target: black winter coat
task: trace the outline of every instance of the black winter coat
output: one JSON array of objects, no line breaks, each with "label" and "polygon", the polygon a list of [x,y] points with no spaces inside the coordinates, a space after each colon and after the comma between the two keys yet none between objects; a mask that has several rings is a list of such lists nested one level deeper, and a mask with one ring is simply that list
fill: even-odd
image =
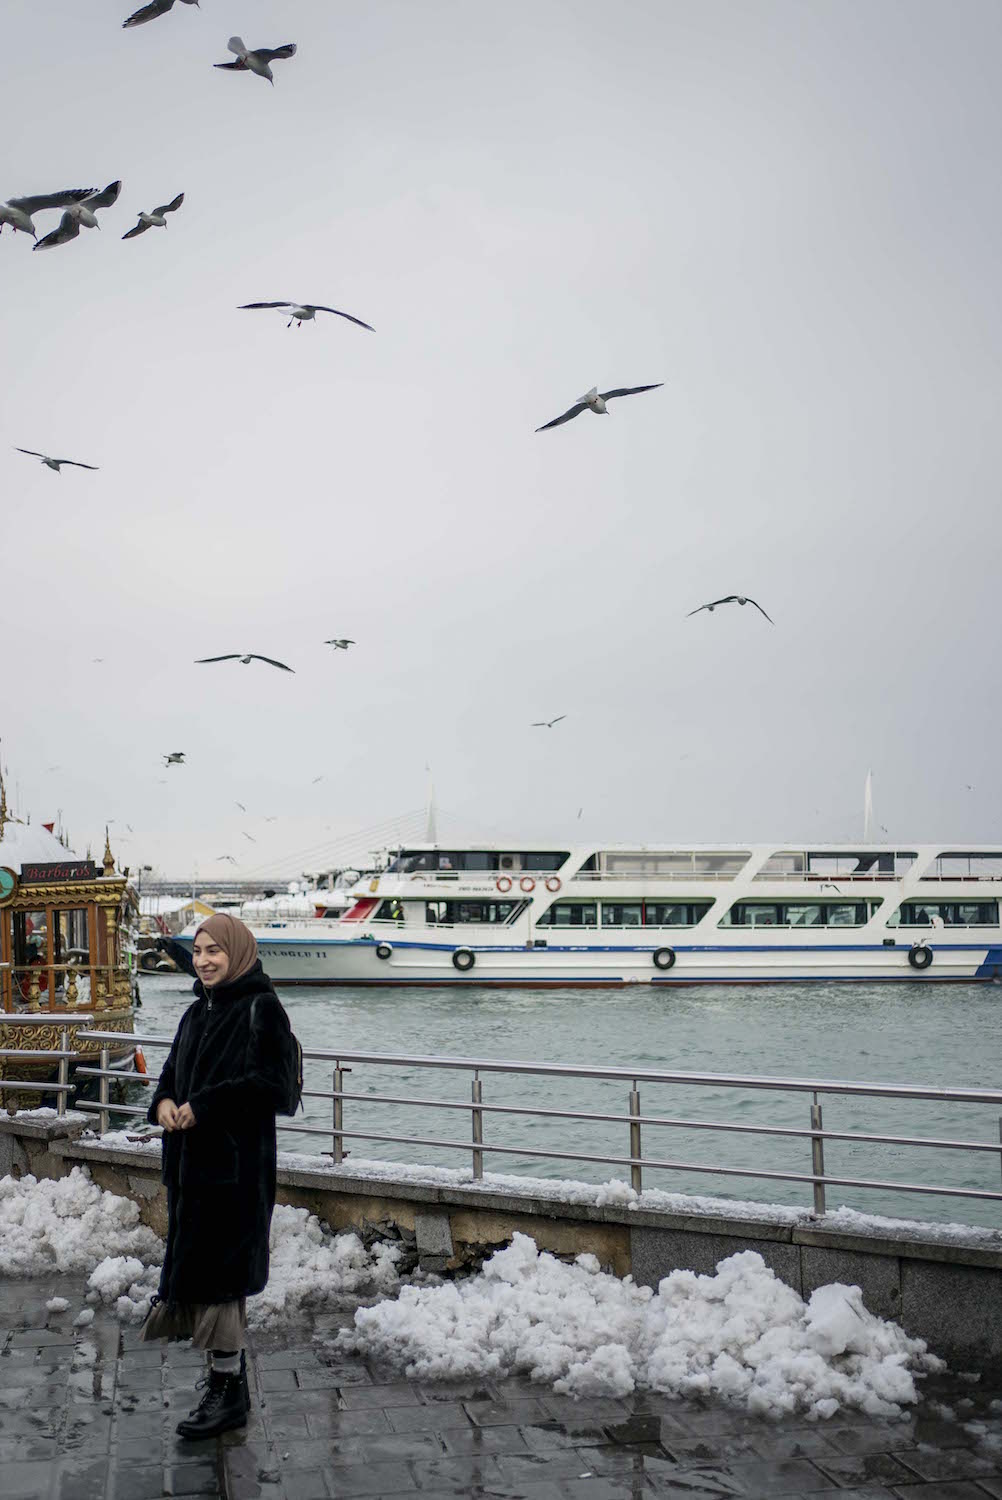
[{"label": "black winter coat", "polygon": [[164,1132],[162,1146],[163,1178],[168,1190],[168,1240],[158,1295],[168,1304],[224,1302],[260,1292],[268,1282],[269,1237],[276,1185],[276,1111],[281,1103],[291,1025],[259,961],[246,975],[207,992],[200,981],[193,986],[197,999],[183,1015],[149,1109],[149,1122],[156,1123],[156,1109],[164,1098],[190,1104],[197,1123],[184,1131]]}]

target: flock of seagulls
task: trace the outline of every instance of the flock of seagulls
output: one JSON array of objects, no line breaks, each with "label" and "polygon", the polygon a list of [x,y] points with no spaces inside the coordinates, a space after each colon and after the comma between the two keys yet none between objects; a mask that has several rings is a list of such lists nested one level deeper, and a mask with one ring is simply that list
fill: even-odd
[{"label": "flock of seagulls", "polygon": [[[82,228],[100,228],[97,212],[111,207],[119,199],[122,183],[118,179],[103,189],[72,188],[53,193],[14,197],[0,204],[0,234],[5,226],[32,237],[34,250],[49,249],[77,238]],[[294,58],[298,47],[292,42],[273,48],[248,48],[240,36],[231,36],[227,45],[234,60],[212,65],[219,70],[249,72],[274,84],[272,62]],[[536,429],[537,434],[564,425],[587,411],[597,415],[608,414],[608,402],[662,388],[664,381],[616,388],[600,391],[595,385],[561,414]],[[331,305],[289,301],[257,301],[239,305],[238,310],[267,310],[279,312],[287,319],[287,327],[315,321],[318,313],[326,313],[374,333],[372,324]],[[168,216],[179,211],[186,195],[181,191],[169,202],[139,212],[136,224],[120,237],[124,240],[136,238],[152,228],[167,228]],[[176,3],[198,6],[200,0],[149,0],[121,23],[126,30],[142,26],[171,12]],[[278,659],[255,652],[235,652],[198,659],[196,665],[236,661],[245,666],[256,661],[291,674],[295,669]],[[746,595],[730,594],[698,606],[687,617],[729,604],[751,605],[771,624],[775,623],[758,602]],[[97,466],[24,448],[16,448],[59,474],[64,465],[95,471]],[[58,226],[38,239],[34,215],[53,210],[62,211]],[[356,644],[352,638],[328,638],[324,644],[335,650],[347,650]],[[533,722],[532,726],[551,730],[568,717],[564,713],[553,718]],[[185,751],[164,754],[164,766],[185,765]],[[237,863],[231,853],[218,856],[219,860]],[[244,831],[243,837],[255,843],[253,836]],[[313,784],[325,779],[318,775]]]}]

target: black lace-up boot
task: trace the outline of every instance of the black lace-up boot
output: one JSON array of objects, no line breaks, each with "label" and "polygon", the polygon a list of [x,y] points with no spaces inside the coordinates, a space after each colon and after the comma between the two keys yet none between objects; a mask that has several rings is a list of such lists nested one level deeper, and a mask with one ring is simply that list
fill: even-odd
[{"label": "black lace-up boot", "polygon": [[208,1379],[208,1386],[198,1408],[187,1418],[178,1424],[177,1431],[181,1437],[194,1440],[212,1437],[228,1430],[246,1425],[249,1404],[245,1397],[243,1373],[227,1374],[213,1370]]},{"label": "black lace-up boot", "polygon": [[240,1353],[240,1375],[241,1387],[246,1410],[249,1414],[251,1404],[246,1362],[246,1352],[242,1349]]}]

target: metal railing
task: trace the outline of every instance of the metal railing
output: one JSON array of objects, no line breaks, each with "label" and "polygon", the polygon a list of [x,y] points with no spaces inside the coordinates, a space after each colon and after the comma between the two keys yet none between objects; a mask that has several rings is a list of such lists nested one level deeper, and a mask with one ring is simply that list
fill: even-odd
[{"label": "metal railing", "polygon": [[34,1026],[67,1023],[60,1031],[60,1045],[58,1049],[0,1048],[0,1063],[5,1074],[8,1061],[49,1061],[57,1064],[57,1081],[19,1079],[0,1076],[0,1098],[7,1092],[57,1094],[56,1112],[60,1118],[66,1114],[67,1096],[75,1091],[76,1085],[69,1080],[69,1064],[83,1055],[70,1048],[68,1023],[78,1028],[89,1025],[89,1018],[82,1018],[76,1012],[68,1015],[46,1012],[32,1015],[4,1015],[4,1025]]},{"label": "metal railing", "polygon": [[[826,1187],[833,1186],[1002,1202],[1002,1191],[932,1182],[906,1182],[835,1175],[825,1170],[825,1141],[993,1154],[1002,1174],[1002,1091],[694,1072],[381,1053],[352,1050],[304,1049],[304,1060],[333,1065],[331,1090],[304,1089],[304,1097],[332,1103],[331,1126],[281,1121],[279,1131],[326,1137],[336,1166],[345,1158],[346,1139],[443,1148],[469,1154],[474,1180],[482,1180],[484,1156],[491,1155],[629,1167],[632,1188],[641,1193],[645,1169],[810,1184],[816,1214],[826,1212]],[[824,1129],[822,1098],[863,1097],[903,1101],[932,1100],[989,1106],[999,1111],[999,1139],[991,1141]],[[769,1091],[810,1096],[809,1119],[803,1127],[685,1118],[642,1112],[640,1085]],[[664,1128],[789,1139],[810,1145],[810,1171],[786,1171],[643,1155],[644,1131]],[[629,1145],[627,1154],[609,1155],[493,1143],[484,1138],[484,1117],[494,1115],[621,1125]],[[627,1097],[626,1111],[579,1110],[485,1102],[482,1075],[528,1075],[545,1079],[578,1079],[621,1084]],[[351,1091],[344,1086],[352,1065],[471,1072],[470,1101]],[[414,1134],[401,1135],[345,1128],[345,1103],[451,1110],[470,1117],[469,1141]],[[78,1075],[99,1078],[99,1102],[79,1101],[79,1109],[99,1111],[101,1133],[107,1132],[110,1113],[146,1116],[144,1106],[111,1104],[109,1091],[112,1078],[151,1086],[158,1081],[154,1075],[121,1072],[108,1067],[109,1043],[123,1040],[119,1033],[94,1030],[88,1035],[104,1043],[99,1068],[81,1066]],[[171,1038],[137,1034],[128,1039],[143,1046],[169,1048]]]}]

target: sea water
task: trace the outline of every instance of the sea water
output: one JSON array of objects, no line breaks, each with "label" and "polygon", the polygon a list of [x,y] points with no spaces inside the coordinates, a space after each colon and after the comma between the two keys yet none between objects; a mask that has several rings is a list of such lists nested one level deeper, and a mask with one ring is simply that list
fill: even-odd
[{"label": "sea water", "polygon": [[[492,988],[278,987],[303,1049],[318,1048],[512,1062],[531,1062],[965,1088],[1002,1088],[1002,987],[995,984],[815,984],[805,985],[522,990]],[[641,1113],[689,1123],[643,1127],[642,1155],[679,1165],[643,1169],[643,1187],[811,1207],[812,1184],[698,1172],[696,1165],[810,1174],[811,1142],[805,1137],[750,1135],[700,1128],[694,1122],[810,1128],[811,1093],[639,1083]],[[628,1123],[484,1113],[484,1145],[510,1148],[485,1154],[485,1171],[597,1182],[631,1178],[628,1164],[566,1159],[572,1156],[629,1157]],[[348,1100],[343,1105],[348,1157],[469,1168],[472,1118],[469,1110]],[[826,1140],[825,1169],[828,1176],[1002,1191],[1000,1154]],[[934,1100],[897,1100],[820,1094],[825,1130],[1000,1143],[999,1110]],[[483,1104],[627,1115],[632,1082],[561,1078],[483,1071]],[[828,1209],[844,1204],[869,1213],[1002,1227],[1002,1202],[834,1185],[827,1187]],[[344,1083],[348,1093],[470,1105],[472,1071],[354,1064]],[[137,1031],[170,1037],[191,998],[190,980],[174,975],[142,975]],[[280,1136],[280,1148],[318,1155],[332,1150],[331,1137],[290,1131]],[[331,1127],[332,1101],[310,1098],[294,1124]],[[330,1092],[333,1062],[306,1061],[306,1089]],[[460,1142],[459,1148],[366,1140],[365,1132]],[[148,1047],[149,1070],[155,1072],[164,1053]],[[530,1153],[567,1152],[567,1158]]]}]

